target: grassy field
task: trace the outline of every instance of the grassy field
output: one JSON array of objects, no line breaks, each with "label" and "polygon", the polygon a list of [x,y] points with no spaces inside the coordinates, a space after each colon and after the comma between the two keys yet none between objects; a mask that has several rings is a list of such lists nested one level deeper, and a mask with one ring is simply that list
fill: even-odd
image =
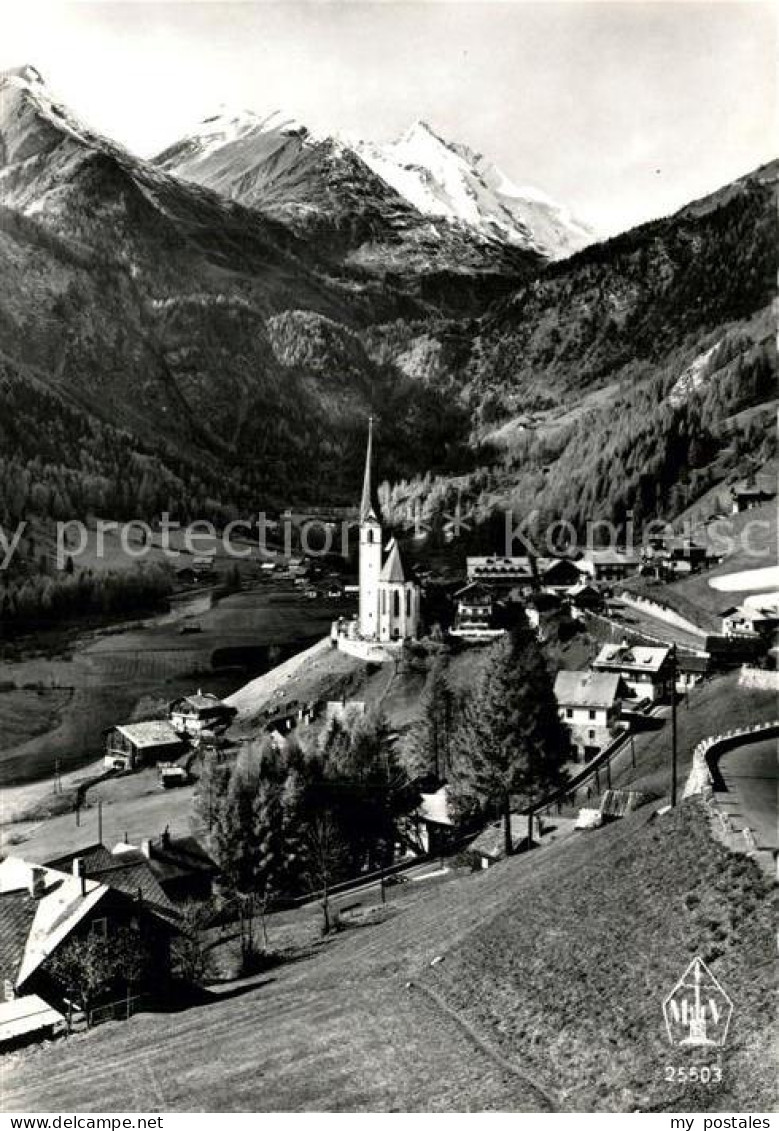
[{"label": "grassy field", "polygon": [[[739,687],[737,671],[709,679],[691,690],[688,696],[679,702],[677,711],[678,763],[680,789],[691,768],[694,748],[705,737],[754,723],[772,721],[779,713],[775,693]],[[659,796],[665,796],[669,791],[671,751],[670,707],[665,707],[662,714],[663,726],[659,729],[635,734],[636,767],[633,767],[629,743],[612,761],[612,783],[614,787],[644,790]]]},{"label": "grassy field", "polygon": [[[116,723],[130,720],[137,703],[151,700],[162,703],[200,687],[223,696],[233,691],[251,676],[328,632],[334,614],[331,603],[307,601],[290,587],[283,589],[268,586],[235,593],[211,605],[205,597],[194,597],[172,613],[127,625],[91,631],[72,641],[66,654],[48,655],[42,640],[28,655],[2,663],[2,680],[18,689],[30,684],[46,689],[51,709],[44,714],[37,691],[0,692],[0,784],[4,787],[50,775],[58,757],[64,770],[88,763],[102,752],[102,730]],[[194,625],[200,630],[189,634],[182,633],[184,623]]]},{"label": "grassy field", "polygon": [[[777,558],[777,509],[773,502],[737,515],[728,515],[720,528],[720,538],[724,533],[732,542],[732,548],[723,561],[713,568],[678,581],[662,584],[645,581],[629,584],[626,588],[635,589],[656,600],[669,606],[711,633],[721,633],[721,613],[727,607],[742,601],[746,593],[729,594],[713,589],[710,580],[732,573],[775,565]],[[703,544],[710,544],[713,550],[723,550],[722,542],[716,543],[714,526],[697,531],[696,540]]]},{"label": "grassy field", "polygon": [[[312,957],[270,970],[252,982],[222,991],[214,1003],[173,1014],[141,1015],[43,1050],[12,1055],[3,1061],[4,1107],[12,1111],[288,1110],[390,1111],[545,1110],[771,1110],[773,1070],[769,1042],[773,934],[768,885],[748,859],[730,855],[709,837],[705,816],[696,803],[687,803],[673,814],[652,822],[646,809],[619,823],[438,886],[408,885],[386,922],[349,930],[316,948]],[[698,1092],[664,1082],[664,1064],[701,1063],[701,1052],[671,1049],[666,1041],[660,1004],[695,954],[701,955],[732,996],[736,1010],[728,1047],[713,1055],[723,1066],[723,1083]]]}]

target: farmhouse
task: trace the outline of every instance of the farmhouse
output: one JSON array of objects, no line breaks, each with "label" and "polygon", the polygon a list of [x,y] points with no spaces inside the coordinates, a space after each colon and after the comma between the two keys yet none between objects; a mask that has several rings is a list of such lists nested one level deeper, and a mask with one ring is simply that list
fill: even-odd
[{"label": "farmhouse", "polygon": [[103,940],[107,949],[122,932],[132,932],[149,957],[148,972],[131,986],[124,986],[115,970],[106,975],[105,985],[94,987],[91,1003],[124,993],[159,992],[166,986],[170,968],[170,941],[178,929],[175,914],[152,905],[141,890],[131,894],[116,885],[117,875],[106,875],[106,883],[86,877],[83,858],[73,856],[71,871],[30,863],[18,857],[8,857],[0,863],[0,982],[6,1002],[34,993],[55,1010],[64,1011],[70,990],[56,974],[56,956],[73,940],[86,940],[93,937]]},{"label": "farmhouse", "polygon": [[199,691],[195,694],[174,700],[169,706],[168,711],[170,723],[179,735],[197,737],[206,732],[213,734],[225,729],[229,726],[237,713],[235,708],[227,705],[215,695]]},{"label": "farmhouse", "polygon": [[558,703],[560,717],[569,730],[571,738],[571,753],[579,760],[588,760],[609,744],[613,739],[621,711],[621,680],[618,674],[606,672],[580,671],[560,671],[556,678],[554,690]]},{"label": "farmhouse", "polygon": [[592,665],[595,671],[615,673],[621,676],[626,689],[626,697],[654,702],[664,698],[671,693],[674,666],[670,647],[633,645],[624,642],[620,645],[610,644],[604,645]]},{"label": "farmhouse", "polygon": [[456,603],[456,612],[454,624],[450,631],[453,636],[476,641],[494,639],[503,634],[504,630],[496,624],[496,603],[491,589],[480,582],[472,582],[456,592],[454,596]]},{"label": "farmhouse", "polygon": [[721,614],[723,635],[730,637],[746,637],[754,639],[763,636],[771,636],[779,626],[779,612],[774,607],[758,607],[752,604],[746,604],[730,607]]},{"label": "farmhouse", "polygon": [[159,882],[147,854],[129,845],[120,845],[111,853],[102,843],[94,843],[75,852],[65,854],[48,862],[46,866],[57,871],[84,877],[88,880],[94,880],[125,894],[135,900],[140,900],[147,908],[155,910],[159,915],[172,923],[176,920],[177,912]]},{"label": "farmhouse", "polygon": [[587,573],[595,582],[620,581],[637,572],[640,564],[640,559],[638,554],[617,549],[591,549],[585,551],[581,560],[577,564],[582,573]]},{"label": "farmhouse", "polygon": [[550,558],[538,560],[538,570],[541,587],[548,591],[560,595],[566,594],[571,587],[579,584],[582,579],[582,574],[579,568],[570,558]]},{"label": "farmhouse", "polygon": [[182,754],[186,748],[183,738],[167,720],[151,720],[142,722],[114,726],[106,732],[105,765],[116,770],[134,770],[141,767],[151,765],[162,759],[170,762]]}]

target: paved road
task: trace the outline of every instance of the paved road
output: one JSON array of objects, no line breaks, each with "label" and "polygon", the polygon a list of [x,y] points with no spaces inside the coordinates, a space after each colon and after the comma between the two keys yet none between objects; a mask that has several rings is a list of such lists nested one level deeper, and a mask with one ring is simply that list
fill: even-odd
[{"label": "paved road", "polygon": [[[719,769],[726,788],[732,796],[728,808],[741,828],[746,824],[753,830],[759,848],[776,849],[779,845],[779,836],[777,830],[777,790],[779,786],[779,770],[777,760],[777,741],[775,737],[761,742],[745,744],[723,754],[719,762]],[[717,798],[722,802],[722,794]]]}]

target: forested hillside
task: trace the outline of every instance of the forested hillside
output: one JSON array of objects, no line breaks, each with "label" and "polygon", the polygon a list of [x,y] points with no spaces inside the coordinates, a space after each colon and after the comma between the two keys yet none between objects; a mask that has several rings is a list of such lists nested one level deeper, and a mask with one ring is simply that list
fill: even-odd
[{"label": "forested hillside", "polygon": [[[33,77],[5,77],[0,155],[2,293],[0,297],[0,523],[11,528],[26,515],[43,524],[67,517],[154,518],[167,509],[176,519],[209,518],[217,523],[286,507],[352,502],[359,484],[367,416],[375,414],[387,517],[400,523],[416,500],[434,517],[461,496],[483,528],[473,537],[493,540],[491,517],[507,502],[543,521],[562,515],[576,523],[635,510],[637,519],[673,513],[749,452],[759,457],[771,444],[728,418],[773,396],[774,351],[768,314],[775,258],[774,163],[669,217],[537,270],[531,280],[461,264],[428,273],[377,272],[334,261],[316,233],[296,232],[261,212],[161,171],[82,126]],[[39,568],[37,552],[14,562],[23,577]]]}]

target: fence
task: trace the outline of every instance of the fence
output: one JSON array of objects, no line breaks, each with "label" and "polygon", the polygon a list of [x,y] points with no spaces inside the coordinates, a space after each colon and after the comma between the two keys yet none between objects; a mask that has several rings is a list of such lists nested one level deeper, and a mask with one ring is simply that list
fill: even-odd
[{"label": "fence", "polygon": [[622,589],[618,594],[620,600],[625,604],[640,611],[646,611],[655,618],[695,636],[705,638],[709,635],[707,631],[686,617],[670,607],[654,599]]},{"label": "fence", "polygon": [[87,1013],[87,1023],[90,1028],[110,1020],[126,1020],[141,1009],[143,1004],[149,1000],[149,995],[145,994],[129,995],[121,999],[96,1007]]},{"label": "fence", "polygon": [[699,795],[707,806],[712,819],[715,836],[733,850],[745,852],[750,855],[759,855],[753,831],[747,826],[742,829],[740,835],[733,825],[730,816],[718,806],[715,795],[714,760],[731,747],[779,734],[779,720],[737,729],[706,738],[694,749],[692,769],[684,790],[684,799]]},{"label": "fence", "polygon": [[582,771],[571,779],[565,787],[544,800],[541,804],[532,806],[533,812],[538,815],[550,815],[555,811],[560,812],[563,807],[570,808],[584,803],[601,794],[601,784],[607,789],[611,789],[611,759],[633,738],[629,729],[619,734],[610,745],[600,751]]}]

